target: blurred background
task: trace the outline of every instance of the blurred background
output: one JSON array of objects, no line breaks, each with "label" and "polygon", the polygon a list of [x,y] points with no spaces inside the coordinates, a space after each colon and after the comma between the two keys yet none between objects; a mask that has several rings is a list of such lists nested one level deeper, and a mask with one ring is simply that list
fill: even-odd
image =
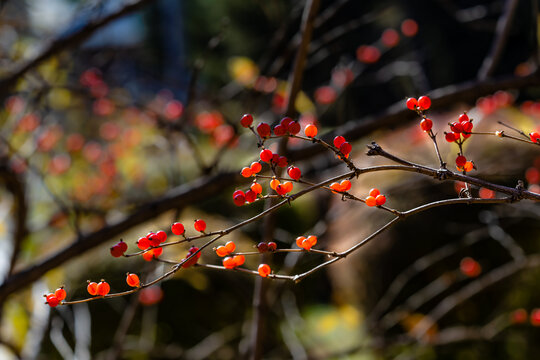
[{"label": "blurred background", "polygon": [[[298,283],[261,279],[242,273],[197,267],[180,271],[160,284],[128,296],[54,308],[44,305],[43,295],[64,284],[70,301],[87,298],[86,281],[108,280],[114,293],[126,290],[125,272],[138,273],[144,283],[168,271],[170,265],[137,257],[113,258],[108,249],[123,238],[132,253],[138,238],[180,220],[194,236],[193,219],[204,218],[210,231],[226,228],[262,212],[264,202],[235,207],[231,195],[235,189],[247,189],[251,180],[240,177],[240,170],[260,158],[256,137],[238,123],[243,113],[252,113],[256,121],[276,125],[286,112],[288,92],[308,10],[315,10],[301,85],[291,115],[303,125],[317,124],[321,136],[330,142],[337,133],[353,144],[351,158],[358,167],[389,164],[388,160],[365,156],[365,145],[375,140],[386,150],[408,160],[439,168],[433,144],[418,126],[419,116],[405,108],[405,98],[429,94],[434,102],[427,114],[433,120],[443,158],[453,171],[458,147],[443,140],[447,126],[466,110],[479,132],[501,131],[517,136],[540,130],[540,79],[538,75],[538,2],[534,0],[403,1],[169,0],[48,0],[0,1],[0,234],[0,359],[533,359],[540,350],[539,225],[540,207],[530,200],[501,205],[458,205],[436,208],[408,218],[340,262],[315,273]],[[251,251],[258,242],[271,239],[281,248],[293,247],[296,236],[313,234],[319,237],[318,249],[345,251],[392,219],[388,213],[318,190],[277,211],[270,221],[255,221],[223,239],[234,240],[240,251]],[[477,167],[470,175],[513,188],[522,180],[526,189],[540,193],[540,153],[536,145],[476,134],[465,143],[464,151]],[[457,197],[465,184],[435,180],[413,173],[379,172],[353,179],[351,193],[363,199],[374,186],[386,195],[388,207],[404,211],[432,201]],[[345,165],[320,146],[290,139],[284,153],[309,181],[318,182],[348,171]],[[321,254],[282,253],[264,257],[275,273],[298,274],[326,260]],[[176,262],[185,257],[189,245],[167,247],[162,257]],[[503,196],[484,188],[471,188],[473,197],[496,198]],[[210,247],[203,252],[200,263],[222,264]],[[257,269],[260,257],[247,257],[245,268]],[[278,141],[270,141],[273,152],[278,150]]]}]

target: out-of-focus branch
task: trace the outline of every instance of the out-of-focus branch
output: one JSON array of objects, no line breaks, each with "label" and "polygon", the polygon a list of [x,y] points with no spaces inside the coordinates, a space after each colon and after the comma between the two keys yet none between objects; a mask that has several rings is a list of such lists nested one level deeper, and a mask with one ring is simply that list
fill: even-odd
[{"label": "out-of-focus branch", "polygon": [[[540,77],[537,73],[524,77],[510,76],[482,81],[471,81],[457,85],[452,85],[431,91],[430,96],[432,100],[432,108],[442,108],[452,106],[460,102],[473,103],[478,97],[491,94],[499,90],[528,88],[527,87],[540,85]],[[405,124],[409,121],[417,118],[417,114],[407,109],[404,105],[403,100],[389,107],[381,113],[376,115],[349,121],[346,125],[337,128],[333,131],[322,136],[323,140],[331,143],[332,139],[337,135],[342,135],[349,141],[354,141],[376,130]],[[322,153],[325,149],[313,144],[297,149],[290,149],[288,157],[292,160],[300,160],[311,158],[316,155]]]},{"label": "out-of-focus branch", "polygon": [[414,329],[414,334],[417,339],[422,341],[426,340],[425,335],[431,326],[449,312],[464,301],[479,293],[488,287],[511,276],[524,269],[528,268],[532,268],[540,266],[540,254],[532,254],[522,261],[512,261],[490,271],[483,276],[473,281],[443,300],[431,311],[422,319]]},{"label": "out-of-focus branch", "polygon": [[189,204],[199,202],[220,192],[226,187],[231,186],[241,180],[240,176],[232,173],[223,173],[212,177],[202,178],[174,189],[165,195],[142,205],[124,219],[114,224],[106,226],[98,231],[85,235],[80,236],[76,241],[61,250],[38,263],[11,275],[0,286],[0,302],[10,294],[28,285],[45,274],[49,270],[111,239],[134,226],[154,218],[169,210],[183,207]]},{"label": "out-of-focus branch", "polygon": [[507,0],[504,10],[497,23],[495,36],[490,50],[487,56],[486,56],[478,73],[478,77],[480,80],[484,80],[492,75],[499,61],[505,47],[511,27],[517,5],[519,1],[517,0]]},{"label": "out-of-focus branch", "polygon": [[22,179],[16,174],[6,165],[2,165],[0,168],[0,178],[5,184],[8,191],[12,193],[14,202],[14,206],[15,228],[13,236],[13,248],[9,265],[8,271],[6,275],[7,276],[11,275],[15,266],[21,247],[21,245],[28,232],[26,221],[28,213],[25,191],[25,187]]},{"label": "out-of-focus branch", "polygon": [[137,1],[130,1],[123,7],[101,18],[94,19],[90,21],[85,25],[75,31],[52,40],[43,50],[32,59],[15,64],[14,68],[0,79],[0,98],[3,98],[23,75],[28,71],[48,59],[62,51],[78,45],[87,39],[98,30],[108,24],[117,19],[140,9],[155,0],[139,0]]}]

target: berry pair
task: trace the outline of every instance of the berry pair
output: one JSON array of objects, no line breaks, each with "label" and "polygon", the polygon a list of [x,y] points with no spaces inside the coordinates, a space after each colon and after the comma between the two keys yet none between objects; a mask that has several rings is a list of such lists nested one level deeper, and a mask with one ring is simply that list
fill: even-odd
[{"label": "berry pair", "polygon": [[268,251],[274,252],[277,248],[277,244],[274,242],[259,242],[256,247],[259,252],[260,253],[264,253]]},{"label": "berry pair", "polygon": [[347,142],[343,136],[336,136],[333,141],[334,146],[347,158],[352,150],[352,146]]},{"label": "berry pair", "polygon": [[227,269],[233,269],[244,264],[245,262],[245,256],[243,255],[236,255],[232,257],[225,257],[222,262],[224,267]]},{"label": "berry pair", "polygon": [[262,165],[258,162],[254,162],[249,166],[251,167],[246,167],[242,168],[241,173],[242,176],[248,178],[246,177],[250,177],[258,173],[262,170]]},{"label": "berry pair", "polygon": [[234,242],[232,241],[230,241],[225,244],[226,245],[221,245],[216,248],[215,250],[217,255],[221,257],[224,257],[230,255],[236,248],[236,246]]},{"label": "berry pair", "polygon": [[119,257],[123,255],[127,250],[128,247],[126,243],[121,240],[119,242],[110,248],[111,255],[114,257]]},{"label": "berry pair", "polygon": [[342,183],[335,182],[333,183],[329,186],[333,191],[332,190],[333,193],[346,192],[351,189],[352,185],[350,181],[348,180],[344,180],[340,182]]},{"label": "berry pair", "polygon": [[110,286],[107,282],[102,279],[99,283],[94,282],[90,282],[90,280],[88,280],[87,290],[90,295],[95,296],[103,296],[107,295],[110,291]]},{"label": "berry pair", "polygon": [[64,288],[60,287],[53,293],[52,293],[45,295],[46,301],[47,304],[51,307],[55,307],[60,304],[60,302],[66,298],[66,292]]},{"label": "berry pair", "polygon": [[296,245],[301,248],[305,250],[310,250],[317,242],[317,237],[313,235],[311,235],[306,238],[307,237],[301,236],[296,238]]}]

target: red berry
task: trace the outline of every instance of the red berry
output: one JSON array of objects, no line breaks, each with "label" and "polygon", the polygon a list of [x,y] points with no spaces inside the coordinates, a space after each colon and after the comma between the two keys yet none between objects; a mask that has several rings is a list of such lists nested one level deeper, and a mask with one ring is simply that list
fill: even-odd
[{"label": "red berry", "polygon": [[375,198],[376,202],[376,206],[380,206],[384,204],[386,202],[386,198],[383,194],[379,195]]},{"label": "red berry", "polygon": [[268,251],[275,251],[277,248],[277,244],[274,242],[268,242]]},{"label": "red berry", "polygon": [[171,225],[171,229],[172,233],[176,235],[180,235],[184,234],[185,230],[185,229],[182,223],[176,222]]},{"label": "red berry", "polygon": [[463,126],[461,122],[457,121],[455,122],[454,122],[450,125],[450,129],[452,132],[459,133],[463,132]]},{"label": "red berry", "polygon": [[420,126],[422,130],[427,132],[428,131],[432,129],[433,123],[429,118],[425,118],[420,122]]},{"label": "red berry", "polygon": [[247,128],[251,126],[253,122],[253,118],[251,114],[244,114],[241,119],[240,122],[243,127]]},{"label": "red berry", "polygon": [[143,253],[142,256],[145,261],[151,261],[154,257],[154,248]]},{"label": "red berry", "polygon": [[244,195],[240,194],[239,194],[235,196],[234,195],[233,200],[236,206],[243,206],[245,204],[246,200]]},{"label": "red berry", "polygon": [[271,161],[272,163],[277,164],[279,160],[280,157],[279,154],[275,153],[276,154],[273,154]]},{"label": "red berry", "polygon": [[305,239],[306,241],[306,237],[302,236],[298,236],[300,237],[297,237],[295,242],[298,247],[302,248],[302,244]]},{"label": "red berry", "polygon": [[406,104],[407,108],[411,110],[415,110],[418,105],[418,101],[414,98],[411,97],[406,100]]},{"label": "red berry", "polygon": [[418,100],[418,105],[421,110],[426,110],[430,108],[431,104],[431,99],[427,96],[421,96]]},{"label": "red berry", "polygon": [[110,248],[110,252],[113,257],[121,257],[123,254],[121,247],[117,244]]},{"label": "red berry", "polygon": [[283,168],[288,166],[288,159],[284,156],[279,156],[277,163],[278,166]]},{"label": "red berry", "polygon": [[376,206],[376,198],[372,196],[368,196],[365,200],[366,205],[367,205],[371,207]]},{"label": "red berry", "polygon": [[516,324],[521,324],[526,322],[527,320],[528,315],[526,310],[522,308],[518,309],[517,309],[511,313],[510,319],[511,323]]},{"label": "red berry", "polygon": [[294,121],[293,120],[293,119],[289,117],[285,117],[281,119],[280,124],[281,125],[286,129],[288,129],[289,124]]},{"label": "red berry", "polygon": [[57,289],[56,289],[54,294],[57,298],[57,299],[61,301],[65,299],[66,297],[66,292],[64,288],[62,287]]},{"label": "red berry", "polygon": [[261,138],[266,138],[270,136],[271,130],[269,125],[265,123],[261,123],[256,127],[257,132]]},{"label": "red berry", "polygon": [[473,123],[470,121],[464,121],[466,122],[461,122],[461,125],[463,129],[463,132],[471,132],[473,128]]},{"label": "red berry", "polygon": [[261,242],[257,244],[257,251],[261,252],[259,253],[264,253],[268,251],[268,243],[262,242]]},{"label": "red berry", "polygon": [[251,177],[253,173],[250,167],[243,167],[241,171],[241,175],[246,178]]},{"label": "red berry", "polygon": [[280,124],[279,124],[275,126],[273,130],[275,136],[282,136],[286,134],[287,130],[285,127]]},{"label": "red berry", "polygon": [[465,156],[461,155],[458,155],[456,159],[456,166],[460,168],[464,166],[467,160],[466,160]]},{"label": "red berry", "polygon": [[165,231],[159,230],[156,234],[155,236],[159,239],[160,243],[162,243],[166,241],[167,237],[167,235]]},{"label": "red berry", "polygon": [[250,202],[248,203],[252,203],[256,200],[257,196],[257,193],[256,193],[252,190],[247,190],[245,194],[245,201]]},{"label": "red berry", "polygon": [[301,175],[301,171],[298,167],[292,166],[288,168],[287,172],[290,177],[295,180],[296,180],[300,179]]},{"label": "red berry", "polygon": [[381,41],[386,47],[391,48],[396,46],[399,42],[399,34],[396,30],[392,29],[386,29],[383,33],[381,37]]},{"label": "red berry", "polygon": [[301,128],[299,123],[294,121],[290,122],[287,128],[287,131],[291,134],[295,135],[300,132]]},{"label": "red berry", "polygon": [[282,196],[286,194],[287,192],[285,188],[284,188],[282,184],[278,184],[274,190],[280,195]]},{"label": "red berry", "polygon": [[467,121],[468,123],[469,119],[468,114],[464,113],[462,114],[458,117],[458,122],[462,122]]},{"label": "red berry", "polygon": [[128,245],[122,240],[121,240],[115,245],[119,246],[122,251],[123,254],[128,249]]},{"label": "red berry", "polygon": [[530,324],[536,327],[540,326],[540,309],[538,308],[536,308],[532,310],[530,316]]},{"label": "red berry", "polygon": [[46,300],[47,304],[51,307],[55,307],[60,303],[60,299],[56,298],[58,297],[54,295],[56,294],[50,294],[46,295]]},{"label": "red berry", "polygon": [[346,156],[347,155],[352,151],[352,147],[349,142],[345,142],[343,143],[342,143],[339,149],[342,154]]},{"label": "red berry", "polygon": [[103,280],[99,283],[98,283],[96,288],[97,290],[97,295],[103,296],[107,295],[110,291],[110,285],[106,282]]},{"label": "red berry", "polygon": [[253,162],[250,166],[250,168],[253,174],[259,173],[261,170],[262,169],[262,165],[258,162]]},{"label": "red berry", "polygon": [[453,142],[460,138],[458,133],[450,132],[448,133],[446,133],[445,136],[446,141],[451,142]]},{"label": "red berry", "polygon": [[311,138],[316,136],[318,132],[318,130],[316,126],[312,124],[310,124],[305,127],[304,132],[307,137],[311,137]]},{"label": "red berry", "polygon": [[536,143],[539,143],[540,141],[540,133],[538,132],[532,132],[529,134],[531,141],[532,141]]},{"label": "red berry", "polygon": [[257,250],[261,253],[266,253],[264,252],[268,251],[268,243],[264,242],[261,242],[257,244]]},{"label": "red berry", "polygon": [[477,277],[481,272],[481,267],[479,263],[475,260],[469,257],[466,257],[461,260],[460,265],[460,269],[463,274],[469,277]]},{"label": "red berry", "polygon": [[265,264],[260,264],[258,268],[258,272],[261,277],[266,277],[271,273],[271,269],[269,265]]},{"label": "red berry", "polygon": [[196,255],[195,255],[188,260],[183,263],[182,266],[183,268],[187,268],[197,263],[197,262],[201,255],[201,251],[197,252],[199,249],[198,247],[192,246],[189,250],[185,258],[188,258],[193,255],[192,254],[196,253]]},{"label": "red berry", "polygon": [[154,233],[151,233],[147,234],[147,237],[151,246],[155,246],[153,247],[159,246],[160,242],[160,238]]},{"label": "red berry", "polygon": [[145,237],[141,237],[136,243],[139,248],[139,249],[144,250],[148,249],[150,247],[150,243],[148,239]]},{"label": "red berry", "polygon": [[206,228],[206,224],[204,220],[200,219],[196,219],[198,220],[195,220],[194,225],[195,230],[200,232],[204,232]]},{"label": "red berry", "polygon": [[93,296],[97,295],[97,288],[98,284],[96,282],[92,282],[88,281],[87,290],[89,294]]},{"label": "red berry", "polygon": [[250,187],[252,191],[256,194],[258,194],[262,193],[262,187],[259,183],[253,182],[255,183],[252,183],[251,187]]},{"label": "red berry", "polygon": [[336,136],[333,141],[334,146],[339,149],[340,148],[342,144],[346,142],[345,138],[342,136]]},{"label": "red berry", "polygon": [[[301,247],[305,249],[306,250],[310,250],[317,242],[317,237],[313,235],[311,235],[306,238],[305,237],[301,243]],[[298,242],[298,237],[297,239],[297,244]]]},{"label": "red berry", "polygon": [[273,157],[273,155],[272,151],[268,149],[265,149],[260,152],[260,158],[263,162],[267,162],[267,163],[271,161]]},{"label": "red berry", "polygon": [[139,287],[140,283],[140,279],[139,279],[138,275],[132,273],[128,273],[126,277],[126,281],[129,286],[134,287]]}]

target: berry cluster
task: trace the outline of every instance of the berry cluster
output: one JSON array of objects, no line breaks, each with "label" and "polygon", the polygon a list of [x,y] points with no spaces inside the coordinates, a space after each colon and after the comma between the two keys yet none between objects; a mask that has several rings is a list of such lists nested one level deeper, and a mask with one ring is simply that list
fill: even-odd
[{"label": "berry cluster", "polygon": [[365,201],[366,205],[371,206],[369,207],[377,206],[381,206],[385,204],[386,200],[386,199],[385,195],[381,194],[379,190],[377,188],[373,188],[369,191],[369,195],[366,197]]},{"label": "berry cluster", "polygon": [[63,287],[59,287],[61,288],[56,289],[54,293],[49,293],[51,294],[44,295],[46,299],[46,303],[51,307],[55,307],[61,303],[66,297],[67,293]]}]

